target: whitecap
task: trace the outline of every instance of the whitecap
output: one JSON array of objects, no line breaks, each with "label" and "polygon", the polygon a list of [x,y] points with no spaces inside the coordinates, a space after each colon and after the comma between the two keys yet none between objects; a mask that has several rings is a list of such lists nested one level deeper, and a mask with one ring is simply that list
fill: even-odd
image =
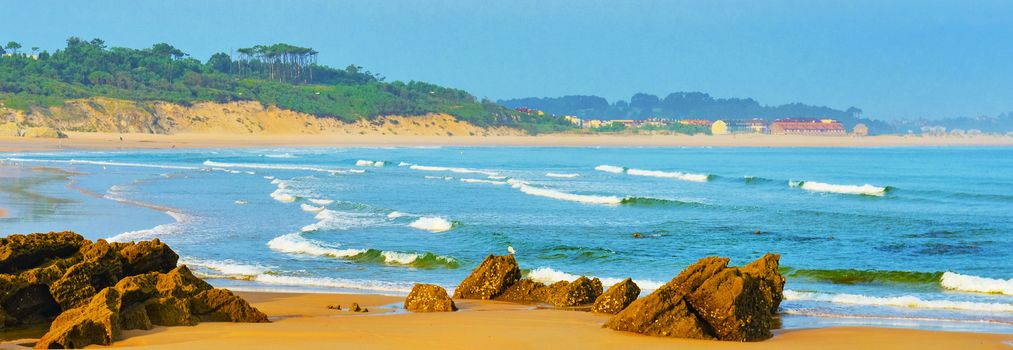
[{"label": "whitecap", "polygon": [[244,205],[248,204],[248,202],[244,200],[236,200],[233,202],[237,205]]},{"label": "whitecap", "polygon": [[318,205],[325,206],[334,203],[334,200],[326,199],[308,199],[310,202]]},{"label": "whitecap", "polygon": [[448,231],[452,229],[453,224],[449,221],[443,218],[437,217],[421,217],[410,224],[409,226],[417,229],[424,230],[436,233]]},{"label": "whitecap", "polygon": [[293,158],[297,158],[296,156],[290,153],[283,153],[281,154],[265,154],[261,155],[264,157],[271,158],[283,158],[288,159]]},{"label": "whitecap", "polygon": [[576,173],[559,173],[549,172],[545,174],[546,177],[563,178],[575,178],[580,176],[580,174]]},{"label": "whitecap", "polygon": [[366,250],[354,249],[338,249],[338,247],[321,242],[305,238],[299,233],[291,233],[274,238],[266,244],[271,249],[280,252],[292,254],[302,254],[314,256],[341,258],[348,257],[364,253]]},{"label": "whitecap", "polygon": [[615,166],[609,165],[600,165],[593,168],[596,170],[606,172],[620,174],[618,173],[623,173],[625,169],[622,167]]},{"label": "whitecap", "polygon": [[303,204],[300,204],[300,208],[304,211],[311,212],[320,212],[320,211],[324,210],[324,208],[311,205],[305,203],[301,203]]},{"label": "whitecap", "polygon": [[490,180],[480,179],[464,178],[460,178],[461,183],[462,182],[475,183],[480,183],[496,185],[507,185],[507,182]]},{"label": "whitecap", "polygon": [[124,232],[106,239],[109,242],[124,242],[137,241],[149,238],[158,238],[167,235],[182,233],[184,224],[191,221],[190,217],[182,213],[171,211],[165,211],[166,214],[173,218],[174,222],[166,224],[158,225],[153,228],[133,231]]},{"label": "whitecap", "polygon": [[387,218],[392,219],[401,218],[399,217],[409,216],[410,214],[403,213],[398,211],[394,211],[387,214]]},{"label": "whitecap", "polygon": [[458,173],[473,174],[480,174],[490,176],[494,176],[499,174],[491,171],[474,169],[453,167],[426,166],[420,165],[410,165],[409,168],[414,170],[429,171],[442,171]]},{"label": "whitecap", "polygon": [[698,174],[678,172],[670,172],[651,170],[635,169],[631,168],[626,170],[627,175],[664,178],[668,178],[686,181],[699,182],[707,182],[710,176],[706,174]]},{"label": "whitecap", "polygon": [[210,260],[191,257],[184,257],[179,259],[178,265],[186,265],[193,270],[198,276],[206,278],[247,278],[266,273],[270,271],[270,267],[257,264],[240,263],[230,259],[224,260]]},{"label": "whitecap", "polygon": [[206,160],[203,164],[207,166],[229,168],[243,168],[262,169],[285,170],[322,172],[334,174],[362,173],[359,171],[354,171],[350,169],[337,169],[295,165],[273,164],[236,163],[228,163]]},{"label": "whitecap", "polygon": [[866,184],[860,186],[856,185],[840,185],[808,181],[789,181],[789,186],[794,187],[813,192],[821,192],[845,194],[881,196],[885,195],[887,188]]},{"label": "whitecap", "polygon": [[511,179],[508,182],[515,188],[526,194],[562,200],[591,204],[617,205],[622,203],[623,198],[615,196],[585,195],[568,193],[550,189],[531,186],[525,182]]},{"label": "whitecap", "polygon": [[385,161],[377,161],[363,160],[359,160],[354,164],[357,166],[367,166],[378,167],[382,167],[385,165]]},{"label": "whitecap", "polygon": [[943,288],[960,291],[984,293],[1013,295],[1013,279],[996,279],[969,275],[965,275],[952,272],[945,272],[941,277],[940,282]]}]

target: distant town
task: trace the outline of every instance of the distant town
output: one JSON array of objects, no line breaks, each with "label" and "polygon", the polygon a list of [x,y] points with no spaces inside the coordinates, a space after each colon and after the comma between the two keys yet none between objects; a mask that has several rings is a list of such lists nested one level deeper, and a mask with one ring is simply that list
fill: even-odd
[{"label": "distant town", "polygon": [[[628,130],[643,130],[647,131],[664,130],[670,130],[690,134],[701,133],[715,135],[744,134],[802,135],[823,136],[869,136],[869,127],[862,123],[855,124],[850,131],[839,121],[832,119],[798,118],[787,118],[777,119],[771,122],[758,118],[742,120],[738,119],[721,120],[685,119],[660,118],[603,120],[595,119],[583,119],[569,114],[561,117],[578,128],[604,132],[618,132]],[[516,111],[530,115],[541,116],[547,115],[544,111],[519,106]]]}]

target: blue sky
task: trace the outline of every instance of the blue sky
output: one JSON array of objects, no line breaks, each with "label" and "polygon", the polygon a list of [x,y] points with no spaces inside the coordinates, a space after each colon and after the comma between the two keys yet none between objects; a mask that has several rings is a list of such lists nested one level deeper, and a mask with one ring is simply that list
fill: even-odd
[{"label": "blue sky", "polygon": [[1013,110],[1013,1],[588,1],[328,1],[94,0],[88,1],[0,0],[0,41],[16,40],[28,47],[60,48],[67,37],[102,38],[111,46],[146,47],[155,42],[169,42],[203,61],[216,52],[263,43],[286,42],[318,49],[320,62],[342,67],[353,62],[392,80],[421,80],[465,89],[480,97],[499,98],[593,94],[615,101],[639,92],[663,95],[676,91],[703,91],[717,97],[752,97],[764,104],[800,102],[837,108],[861,107],[866,116],[879,119],[991,115]]}]

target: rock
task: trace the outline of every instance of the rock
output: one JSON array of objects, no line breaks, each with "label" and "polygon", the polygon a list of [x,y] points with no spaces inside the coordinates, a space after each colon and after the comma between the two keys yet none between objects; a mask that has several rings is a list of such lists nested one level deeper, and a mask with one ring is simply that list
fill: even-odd
[{"label": "rock", "polygon": [[633,282],[631,278],[626,279],[612,286],[595,300],[591,310],[593,313],[615,314],[623,310],[638,297],[641,291],[639,287]]},{"label": "rock", "polygon": [[25,235],[16,234],[0,239],[0,273],[8,274],[42,265],[45,261],[69,257],[77,253],[79,249],[88,242],[81,236],[72,232],[51,232],[46,234],[36,233]]},{"label": "rock", "polygon": [[774,316],[781,299],[784,279],[777,271],[779,255],[769,254],[743,268],[727,267],[728,258],[707,257],[690,266],[671,281],[646,297],[636,300],[609,320],[605,326],[611,329],[660,336],[738,341],[755,341],[771,337],[770,329],[774,322]]},{"label": "rock", "polygon": [[362,308],[356,303],[352,303],[348,310],[352,312],[358,312],[362,311]]},{"label": "rock", "polygon": [[499,256],[489,255],[478,267],[474,269],[470,275],[462,281],[455,291],[454,296],[455,299],[477,299],[488,300],[493,298],[504,292],[508,287],[516,282],[520,279],[521,275],[519,267],[515,259],[512,255],[504,256]]},{"label": "rock", "polygon": [[405,309],[415,312],[450,312],[457,311],[457,307],[444,288],[436,285],[428,284],[415,284],[412,290],[406,299],[404,305]]},{"label": "rock", "polygon": [[515,302],[546,302],[548,294],[547,286],[542,283],[527,279],[521,279],[508,287],[505,291],[496,297],[495,300]]},{"label": "rock", "polygon": [[153,272],[124,278],[113,286],[105,288],[83,305],[65,312],[58,317],[37,347],[81,347],[93,344],[108,345],[117,340],[122,330],[137,329],[150,329],[154,326],[190,326],[202,321],[223,322],[268,322],[267,316],[227,290],[215,289],[202,280],[194,276],[186,266],[179,266],[167,273]]},{"label": "rock", "polygon": [[155,325],[192,325],[202,321],[267,322],[267,316],[227,290],[216,289],[194,275],[184,266],[177,267],[178,254],[159,240],[132,243],[109,243],[103,240],[92,243],[72,232],[52,232],[45,234],[13,235],[0,239],[0,330],[11,327],[55,321],[41,346],[78,347],[94,344],[108,344],[115,340],[121,329],[149,329]]},{"label": "rock", "polygon": [[341,310],[341,306],[339,305],[327,305],[327,309],[338,310],[340,311]]},{"label": "rock", "polygon": [[546,301],[550,304],[560,307],[570,307],[584,305],[593,303],[602,292],[602,287],[601,282],[596,278],[592,279],[582,276],[571,282],[561,281],[547,287],[549,290]]},{"label": "rock", "polygon": [[119,316],[120,306],[119,294],[116,290],[107,288],[93,298],[86,306],[66,311],[54,320],[49,330],[35,345],[36,349],[82,348],[89,345],[96,344],[108,345],[120,336]]}]

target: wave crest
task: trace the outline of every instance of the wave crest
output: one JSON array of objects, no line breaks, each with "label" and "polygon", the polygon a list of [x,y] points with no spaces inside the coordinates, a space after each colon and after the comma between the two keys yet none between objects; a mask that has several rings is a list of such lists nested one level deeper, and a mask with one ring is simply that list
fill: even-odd
[{"label": "wave crest", "polygon": [[817,182],[809,181],[793,181],[789,181],[789,186],[813,192],[819,192],[845,194],[876,196],[884,196],[891,187],[881,187],[868,184],[860,185],[841,185]]},{"label": "wave crest", "polygon": [[943,288],[960,291],[984,293],[1009,295],[1013,295],[1013,279],[1004,280],[968,275],[964,275],[952,272],[944,272],[941,277],[940,282]]},{"label": "wave crest", "polygon": [[450,231],[454,225],[451,222],[443,218],[437,217],[422,217],[409,224],[410,227],[417,229],[424,230],[436,233]]},{"label": "wave crest", "polygon": [[784,300],[799,301],[814,301],[856,305],[901,307],[925,309],[944,309],[991,312],[1013,312],[1013,304],[1005,303],[972,302],[968,301],[934,300],[926,300],[913,296],[908,295],[892,297],[877,297],[858,294],[848,294],[844,293],[838,294],[815,292],[808,292],[789,290],[783,290]]}]

